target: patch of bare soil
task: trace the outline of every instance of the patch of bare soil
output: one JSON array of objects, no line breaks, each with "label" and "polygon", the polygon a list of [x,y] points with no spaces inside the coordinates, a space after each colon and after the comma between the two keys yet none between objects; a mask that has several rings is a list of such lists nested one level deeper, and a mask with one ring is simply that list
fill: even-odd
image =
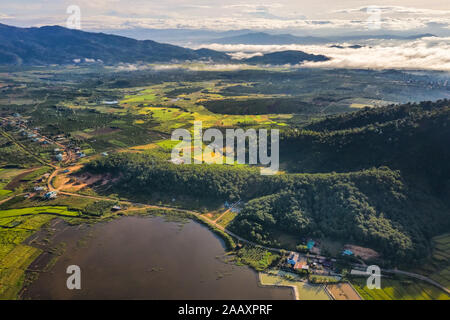
[{"label": "patch of bare soil", "polygon": [[354,254],[354,255],[358,257],[358,256],[364,260],[368,260],[376,258],[380,256],[380,254],[374,250],[369,248],[353,245],[346,244],[344,247],[345,250],[351,250]]},{"label": "patch of bare soil", "polygon": [[332,295],[335,300],[361,300],[361,298],[357,293],[353,287],[348,283],[338,283],[340,284],[335,284],[327,285],[327,289],[330,294]]},{"label": "patch of bare soil", "polygon": [[83,188],[90,187],[95,184],[104,186],[110,183],[114,183],[118,181],[118,177],[113,178],[110,174],[96,174],[84,173],[80,175],[71,175],[70,177],[66,176],[65,183],[58,189],[61,190],[71,192],[76,192],[82,190]]}]

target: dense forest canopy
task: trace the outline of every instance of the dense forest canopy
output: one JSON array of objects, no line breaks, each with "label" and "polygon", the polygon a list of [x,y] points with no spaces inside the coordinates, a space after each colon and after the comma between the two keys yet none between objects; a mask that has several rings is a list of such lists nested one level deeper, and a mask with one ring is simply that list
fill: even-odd
[{"label": "dense forest canopy", "polygon": [[293,172],[346,172],[359,170],[376,166],[387,166],[392,169],[398,169],[409,182],[421,188],[432,188],[434,193],[439,194],[444,199],[450,199],[450,151],[448,147],[450,139],[450,101],[442,100],[434,103],[430,102],[366,109],[356,112],[333,116],[307,126],[304,130],[290,130],[284,135],[284,139],[280,147],[282,153],[281,158],[287,160],[289,170]]}]

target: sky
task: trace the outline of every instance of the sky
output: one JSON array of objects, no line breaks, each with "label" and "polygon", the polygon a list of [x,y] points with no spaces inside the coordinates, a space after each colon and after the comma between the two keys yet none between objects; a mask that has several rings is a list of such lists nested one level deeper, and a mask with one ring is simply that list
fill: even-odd
[{"label": "sky", "polygon": [[[113,33],[141,39],[151,39],[163,42],[169,42],[194,48],[205,47],[230,53],[236,56],[260,55],[269,52],[285,50],[300,50],[310,53],[327,55],[331,60],[313,65],[319,67],[338,67],[383,69],[388,68],[438,70],[450,71],[450,0],[261,0],[255,1],[229,0],[225,1],[211,0],[20,0],[9,1],[2,0],[0,4],[0,23],[23,27],[50,25],[67,26],[68,19],[74,11],[68,13],[68,8],[75,5],[80,11],[80,28],[85,31]],[[430,33],[437,36],[399,42],[383,40],[367,43],[361,48],[357,50],[350,48],[351,43],[343,44],[344,48],[338,48],[328,45],[306,46],[299,45],[277,46],[221,45],[205,41],[205,30],[223,31],[248,29],[273,33],[290,33],[296,35],[330,36],[386,34],[407,35]],[[158,34],[154,29],[190,29],[204,36],[199,40],[171,30],[160,33],[160,38],[155,38]],[[170,35],[175,35],[171,41]]]},{"label": "sky", "polygon": [[338,0],[307,0],[241,1],[231,0],[225,1],[207,0],[47,0],[16,0],[0,2],[0,23],[19,26],[65,25],[69,16],[66,12],[69,6],[76,5],[81,9],[81,29],[90,31],[113,30],[141,28],[154,29],[201,29],[224,30],[250,29],[255,30],[278,30],[299,31],[310,34],[341,32],[361,32],[366,30],[373,31],[373,21],[379,18],[379,29],[411,33],[429,30],[450,36],[450,5],[448,0]]}]

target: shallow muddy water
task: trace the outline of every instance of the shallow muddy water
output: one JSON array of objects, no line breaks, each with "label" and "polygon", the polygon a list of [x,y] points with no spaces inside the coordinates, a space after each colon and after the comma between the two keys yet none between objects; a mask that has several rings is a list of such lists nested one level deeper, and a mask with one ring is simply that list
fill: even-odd
[{"label": "shallow muddy water", "polygon": [[[246,267],[242,267],[223,262],[225,252],[223,242],[204,226],[190,220],[182,226],[178,223],[168,222],[158,217],[124,217],[110,222],[97,224],[84,230],[78,227],[67,227],[56,237],[58,242],[62,241],[67,243],[67,248],[50,271],[41,273],[38,278],[22,294],[23,299],[293,299],[292,289],[262,287],[258,285],[257,273]],[[66,268],[70,265],[78,265],[81,269],[81,290],[68,290],[66,286],[67,275]]]}]

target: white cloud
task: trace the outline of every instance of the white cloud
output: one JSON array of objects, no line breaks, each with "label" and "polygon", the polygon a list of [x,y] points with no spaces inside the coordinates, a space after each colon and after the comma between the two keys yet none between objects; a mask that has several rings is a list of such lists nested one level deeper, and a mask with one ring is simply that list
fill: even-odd
[{"label": "white cloud", "polygon": [[419,8],[408,7],[398,6],[380,6],[374,5],[372,6],[364,6],[356,8],[339,10],[333,11],[336,13],[365,13],[370,10],[377,9],[381,11],[381,13],[394,13],[407,14],[430,15],[450,15],[450,10],[439,10]]},{"label": "white cloud", "polygon": [[[275,17],[266,18],[264,17],[248,17],[244,19],[240,16],[212,17],[208,17],[200,19],[187,19],[183,17],[158,18],[127,17],[107,15],[98,15],[96,16],[82,16],[82,23],[84,28],[93,30],[96,29],[100,30],[105,28],[114,29],[148,28],[165,29],[176,28],[199,29],[228,30],[250,29],[257,30],[281,30],[286,29],[323,30],[340,28],[351,30],[363,30],[367,29],[367,21],[363,19],[359,20],[345,20],[341,19],[323,20],[291,19],[283,19]],[[430,23],[440,24],[444,26],[450,26],[450,17],[437,17],[433,19],[425,18],[407,18],[403,19],[384,17],[381,22],[381,27],[386,30],[396,30],[400,31],[424,28]]]},{"label": "white cloud", "polygon": [[0,19],[14,19],[15,17],[8,15],[0,13]]},{"label": "white cloud", "polygon": [[[0,14],[0,19],[10,19],[9,23],[22,26],[55,24],[64,25],[67,18],[66,11],[67,5],[74,3],[81,7],[82,28],[92,30],[146,28],[156,28],[160,29],[179,28],[225,30],[251,29],[256,30],[298,30],[323,32],[334,31],[361,31],[367,29],[367,6],[351,8],[357,0],[344,0],[340,1],[320,0],[303,3],[292,0],[276,0],[272,2],[265,0],[247,1],[243,3],[232,0],[226,2],[213,0],[169,0],[163,1],[133,0],[68,0],[23,0],[19,2],[5,1],[0,6],[0,11],[13,15],[15,18]],[[413,30],[425,28],[431,23],[442,25],[440,29],[446,34],[446,28],[450,29],[450,11],[438,4],[438,0],[427,0],[425,6],[444,9],[426,9],[401,6],[379,6],[381,13],[381,28],[387,30]],[[335,10],[340,7],[350,7],[351,9]],[[439,0],[444,2],[449,0]]]},{"label": "white cloud", "polygon": [[202,9],[210,9],[211,7],[212,6],[204,5],[195,5],[192,4],[188,5],[182,5],[182,7],[187,8]]},{"label": "white cloud", "polygon": [[180,69],[192,71],[231,71],[251,69],[256,69],[257,67],[245,64],[222,64],[200,63],[195,63],[193,64],[122,64],[114,68],[119,71],[132,71],[143,70],[162,71],[175,70]]},{"label": "white cloud", "polygon": [[[328,56],[332,60],[321,62],[308,62],[303,66],[314,67],[338,68],[403,69],[414,69],[450,71],[450,38],[429,37],[411,41],[395,41],[379,40],[374,44],[365,46],[359,49],[343,48],[344,49],[330,47],[330,44],[324,45],[223,45],[219,44],[201,45],[212,49],[232,53],[233,56],[242,58],[258,54],[262,54],[271,52],[289,50],[300,50],[308,53],[321,54]],[[340,44],[345,47],[351,44]]]},{"label": "white cloud", "polygon": [[284,5],[280,3],[263,3],[259,4],[240,4],[226,5],[221,7],[226,9],[233,8],[249,8],[253,9],[264,8],[280,8],[284,7]]},{"label": "white cloud", "polygon": [[82,8],[94,8],[98,9],[105,8],[109,8],[114,5],[118,5],[120,2],[120,0],[79,0],[75,2],[75,3]]}]

